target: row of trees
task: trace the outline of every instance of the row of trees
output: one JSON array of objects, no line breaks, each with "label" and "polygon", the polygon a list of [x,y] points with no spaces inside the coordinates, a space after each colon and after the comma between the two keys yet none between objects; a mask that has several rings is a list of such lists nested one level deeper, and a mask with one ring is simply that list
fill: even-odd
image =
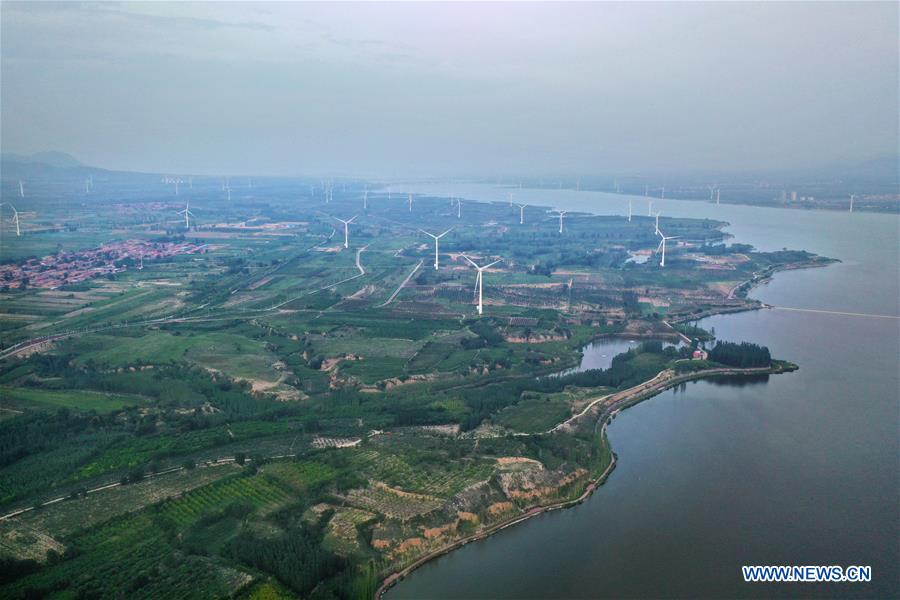
[{"label": "row of trees", "polygon": [[743,368],[764,367],[770,366],[772,360],[768,347],[746,342],[737,343],[720,341],[709,353],[709,360],[730,366]]}]

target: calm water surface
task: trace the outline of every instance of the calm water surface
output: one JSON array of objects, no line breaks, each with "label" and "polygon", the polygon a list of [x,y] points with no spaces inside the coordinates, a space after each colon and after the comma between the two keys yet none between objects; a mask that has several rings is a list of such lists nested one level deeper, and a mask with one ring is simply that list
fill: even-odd
[{"label": "calm water surface", "polygon": [[593,369],[606,369],[610,367],[613,358],[618,355],[638,346],[642,340],[623,338],[608,338],[594,341],[582,348],[583,356],[578,366],[559,372],[559,376]]},{"label": "calm water surface", "polygon": [[[700,325],[714,326],[721,339],[755,341],[769,346],[774,355],[799,363],[800,371],[744,384],[697,382],[664,393],[621,414],[608,432],[620,463],[606,484],[580,507],[543,515],[425,565],[388,593],[390,599],[468,598],[797,597],[899,597],[900,589],[900,320],[768,310],[709,318]],[[709,217],[728,221],[736,241],[750,243],[762,249],[802,248],[844,261],[826,268],[782,273],[752,295],[772,305],[888,315],[899,315],[900,223],[897,216],[770,209],[656,199],[655,206],[669,216]],[[739,572],[742,564],[781,564],[872,565],[872,584],[744,584]],[[627,197],[608,194],[567,191],[516,190],[516,200],[602,214],[627,214]],[[485,200],[506,200],[506,189],[481,185],[415,185],[410,191]],[[646,199],[634,198],[635,213],[646,214]]]}]

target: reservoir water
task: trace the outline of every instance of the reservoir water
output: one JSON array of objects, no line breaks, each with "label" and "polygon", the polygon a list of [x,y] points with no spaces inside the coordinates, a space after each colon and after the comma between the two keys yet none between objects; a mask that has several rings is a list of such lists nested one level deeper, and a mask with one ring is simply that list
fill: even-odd
[{"label": "reservoir water", "polygon": [[642,340],[623,338],[605,338],[590,343],[582,349],[583,354],[579,365],[559,372],[557,376],[594,369],[605,369],[609,368],[615,356],[638,346]]},{"label": "reservoir water", "polygon": [[[700,325],[715,328],[719,339],[752,341],[769,346],[774,356],[800,364],[798,372],[745,382],[696,382],[664,393],[621,413],[608,432],[620,462],[610,478],[589,500],[575,508],[542,515],[423,565],[387,594],[389,599],[511,598],[758,597],[899,597],[900,593],[900,325],[900,220],[896,215],[774,209],[655,199],[653,207],[665,216],[706,217],[728,221],[735,240],[767,251],[784,247],[808,250],[843,261],[828,267],[780,273],[750,295],[775,306],[888,316],[854,316],[773,309],[709,318]],[[874,580],[867,584],[746,584],[741,577],[741,565],[871,565]],[[515,189],[516,201],[600,214],[627,214],[628,197],[603,193]],[[415,184],[409,191],[487,201],[506,201],[507,189],[484,185]],[[647,215],[646,198],[634,197],[635,214]]]}]

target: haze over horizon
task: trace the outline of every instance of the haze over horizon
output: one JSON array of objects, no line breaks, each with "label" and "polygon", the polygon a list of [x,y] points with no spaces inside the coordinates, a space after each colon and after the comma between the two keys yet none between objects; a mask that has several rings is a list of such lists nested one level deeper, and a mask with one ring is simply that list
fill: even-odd
[{"label": "haze over horizon", "polygon": [[166,172],[284,174],[330,173],[382,177],[399,176],[790,169],[859,161],[898,152],[898,7],[897,3],[723,4],[490,4],[38,3],[2,2],[2,148],[4,152],[66,151],[88,164],[114,169]]}]

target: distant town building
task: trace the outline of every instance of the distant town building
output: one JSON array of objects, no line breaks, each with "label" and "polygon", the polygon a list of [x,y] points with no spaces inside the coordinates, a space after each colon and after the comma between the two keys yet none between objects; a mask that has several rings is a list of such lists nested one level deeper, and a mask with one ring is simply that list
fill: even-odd
[{"label": "distant town building", "polygon": [[707,360],[709,354],[705,350],[701,349],[697,349],[693,351],[692,358],[694,360]]},{"label": "distant town building", "polygon": [[206,244],[199,245],[187,242],[152,242],[141,240],[128,240],[107,243],[95,248],[73,251],[64,251],[38,259],[34,258],[26,259],[18,264],[0,265],[0,290],[35,288],[54,289],[103,276],[111,276],[126,271],[128,266],[183,254],[205,253],[208,249]]}]

